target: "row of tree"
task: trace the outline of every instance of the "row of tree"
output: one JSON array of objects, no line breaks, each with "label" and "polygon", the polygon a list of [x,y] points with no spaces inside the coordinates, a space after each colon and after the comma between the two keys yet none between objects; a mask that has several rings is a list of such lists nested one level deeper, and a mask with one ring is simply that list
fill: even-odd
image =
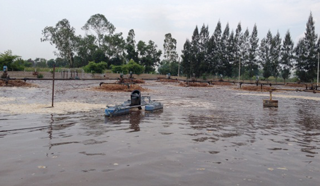
[{"label": "row of tree", "polygon": [[135,38],[135,33],[132,28],[129,32],[127,38],[123,38],[122,33],[115,33],[116,27],[106,19],[104,15],[100,14],[95,14],[89,18],[82,28],[87,33],[83,36],[75,34],[75,28],[71,26],[68,20],[64,19],[60,21],[54,26],[47,27],[42,31],[43,35],[40,41],[48,41],[57,48],[57,52],[54,53],[60,57],[68,60],[69,67],[81,67],[87,65],[90,61],[94,61],[97,63],[102,62],[106,62],[110,68],[111,65],[120,65],[128,63],[132,59],[144,67],[146,73],[153,72],[155,71],[156,67],[160,62],[161,50],[157,50],[157,45],[151,40],[146,42],[140,40],[137,44]]},{"label": "row of tree", "polygon": [[54,64],[57,67],[66,67],[68,66],[68,62],[65,59],[58,57],[55,59],[51,59],[47,61],[46,59],[42,58],[31,59],[25,60],[21,58],[21,57],[17,55],[13,55],[11,50],[9,50],[2,53],[0,53],[0,68],[4,67],[2,66],[7,66],[8,70],[13,71],[21,71],[25,69],[26,67],[41,68],[48,68],[46,67],[52,68]]},{"label": "row of tree", "polygon": [[[207,75],[219,75],[231,77],[237,77],[239,72],[239,67],[246,78],[251,78],[254,76],[262,76],[266,78],[272,76],[287,79],[293,72],[303,81],[315,80],[317,67],[317,55],[320,51],[320,38],[315,32],[315,28],[312,14],[310,14],[306,27],[305,36],[294,46],[289,30],[283,40],[278,32],[274,36],[269,30],[266,36],[259,42],[257,26],[255,24],[250,34],[248,29],[243,31],[240,22],[237,26],[235,32],[229,28],[229,23],[223,30],[219,20],[213,33],[210,37],[208,26],[203,25],[200,30],[196,27],[191,38],[191,40],[187,39],[183,47],[181,58],[181,62],[178,54],[176,50],[177,42],[175,38],[169,33],[165,35],[163,47],[163,52],[157,48],[157,45],[151,40],[147,42],[141,41],[135,42],[135,33],[133,29],[129,31],[125,40],[121,33],[115,33],[116,28],[101,14],[95,14],[89,18],[82,28],[87,33],[83,36],[75,34],[75,30],[66,19],[61,20],[54,26],[47,27],[42,31],[43,35],[40,41],[48,41],[57,48],[56,54],[58,58],[47,60],[40,58],[25,61],[17,56],[12,55],[11,50],[0,55],[0,64],[9,66],[9,69],[20,70],[24,67],[51,67],[54,65],[62,67],[83,67],[89,71],[98,67],[109,68],[114,67],[115,71],[119,71],[119,69],[131,69],[126,66],[131,60],[141,66],[145,73],[154,73],[157,69],[159,73],[164,74],[170,73],[173,75],[182,74],[188,77],[194,76],[199,77]],[[159,58],[163,55],[163,61]]]},{"label": "row of tree", "polygon": [[[187,39],[182,50],[182,60],[181,64],[184,74],[189,77],[194,75],[198,77],[204,74],[216,74],[231,77],[237,77],[241,67],[241,74],[245,73],[248,78],[255,76],[263,75],[266,79],[271,76],[287,79],[294,70],[297,76],[303,81],[308,81],[316,79],[317,63],[317,54],[320,48],[320,38],[316,35],[312,14],[310,14],[307,24],[305,35],[298,43],[295,48],[289,30],[282,41],[279,33],[273,35],[269,30],[266,36],[259,44],[257,25],[254,25],[251,35],[247,28],[243,33],[240,22],[235,31],[230,31],[228,23],[222,32],[220,20],[218,23],[211,37],[209,33],[208,26],[203,25],[200,32],[197,26],[193,33],[191,40]],[[261,69],[263,70],[261,75]]]}]

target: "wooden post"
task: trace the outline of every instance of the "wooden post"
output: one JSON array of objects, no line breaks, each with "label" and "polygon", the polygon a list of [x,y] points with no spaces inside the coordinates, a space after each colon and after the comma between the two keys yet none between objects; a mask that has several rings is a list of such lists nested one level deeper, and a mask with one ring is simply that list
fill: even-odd
[{"label": "wooden post", "polygon": [[53,64],[53,79],[52,84],[53,82],[52,87],[52,107],[54,107],[54,87],[55,73],[55,64]]}]

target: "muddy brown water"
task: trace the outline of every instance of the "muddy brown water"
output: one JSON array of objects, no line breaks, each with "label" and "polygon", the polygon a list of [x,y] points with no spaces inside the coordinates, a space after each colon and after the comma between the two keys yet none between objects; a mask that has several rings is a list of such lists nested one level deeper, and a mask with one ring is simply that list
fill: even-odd
[{"label": "muddy brown water", "polygon": [[[320,173],[320,95],[301,92],[279,92],[273,94],[273,98],[279,100],[279,108],[263,108],[261,100],[269,98],[267,93],[236,91],[232,87],[218,86],[204,88],[180,87],[173,83],[165,84],[149,81],[143,86],[151,90],[142,95],[150,95],[153,99],[161,101],[164,105],[163,111],[154,112],[132,111],[129,115],[105,119],[103,105],[120,103],[130,97],[130,93],[102,92],[88,90],[94,86],[98,86],[100,82],[92,81],[56,81],[55,103],[72,101],[69,111],[59,112],[48,110],[42,113],[37,110],[26,112],[28,104],[51,105],[51,83],[34,81],[40,88],[27,88],[1,87],[0,102],[2,109],[0,113],[0,185],[78,185],[147,185],[267,185],[320,185]],[[89,111],[77,110],[77,103],[88,104]],[[16,107],[17,111],[7,111],[9,107]],[[91,105],[102,105],[100,109]]]}]

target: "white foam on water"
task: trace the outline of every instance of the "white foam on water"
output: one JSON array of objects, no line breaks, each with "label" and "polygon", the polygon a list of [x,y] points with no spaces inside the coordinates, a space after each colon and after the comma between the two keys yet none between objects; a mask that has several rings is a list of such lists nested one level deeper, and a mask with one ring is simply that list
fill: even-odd
[{"label": "white foam on water", "polygon": [[0,97],[0,102],[4,102],[15,101],[16,99],[15,98],[11,98],[10,96],[10,98],[4,97]]},{"label": "white foam on water", "polygon": [[72,112],[84,112],[96,109],[104,109],[106,105],[102,104],[93,104],[77,102],[56,102],[55,104],[54,102],[54,107],[51,107],[51,103],[45,104],[33,103],[35,104],[2,104],[0,108],[0,112],[15,114],[29,114],[33,113],[38,114],[64,114]]},{"label": "white foam on water", "polygon": [[167,100],[163,102],[164,105],[173,106],[177,106],[185,108],[196,108],[213,109],[214,107],[214,105],[213,104],[209,102],[205,102],[195,101],[188,99],[183,99],[179,100]]},{"label": "white foam on water", "polygon": [[[277,94],[272,94],[272,97],[288,98],[290,99],[291,98],[302,99],[313,100],[320,101],[320,97],[304,96],[289,95]],[[261,94],[245,93],[236,93],[239,95],[246,95],[257,96],[261,96],[270,97],[270,94]]]}]

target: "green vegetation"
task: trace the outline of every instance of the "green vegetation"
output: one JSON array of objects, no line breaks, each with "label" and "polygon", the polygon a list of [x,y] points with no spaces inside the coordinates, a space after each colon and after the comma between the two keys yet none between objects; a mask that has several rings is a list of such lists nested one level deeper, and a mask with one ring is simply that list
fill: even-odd
[{"label": "green vegetation", "polygon": [[[84,67],[86,71],[90,69],[95,72],[102,72],[93,64],[88,63],[93,61],[93,62],[98,63],[99,61],[103,61],[107,63],[109,68],[112,65],[118,66],[124,64],[132,59],[140,65],[144,66],[147,73],[155,71],[156,66],[158,65],[160,61],[161,51],[157,49],[157,45],[151,40],[147,42],[139,41],[137,45],[135,39],[135,34],[133,29],[130,30],[126,39],[123,38],[122,33],[116,33],[116,28],[112,23],[108,21],[104,15],[100,14],[96,14],[91,16],[82,28],[87,33],[83,36],[79,35],[80,36],[75,35],[75,28],[71,26],[70,22],[66,19],[61,20],[54,26],[45,27],[42,33],[41,41],[50,43],[55,46],[58,51],[57,55],[66,62],[65,67]],[[54,62],[52,59],[46,63],[50,68]]]},{"label": "green vegetation", "polygon": [[107,69],[108,65],[106,62],[104,62],[96,63],[92,61],[90,62],[89,63],[89,64],[83,67],[84,71],[88,73],[102,73]]},{"label": "green vegetation", "polygon": [[168,61],[164,60],[161,65],[158,69],[158,72],[161,74],[165,74],[165,75],[169,73],[173,76],[177,76],[178,74],[178,70],[179,66],[178,62],[173,61],[173,62]]},{"label": "green vegetation", "polygon": [[23,66],[24,62],[23,60],[18,57],[20,56],[12,55],[12,52],[9,50],[2,53],[0,53],[0,67],[3,68],[3,66],[7,66],[9,72],[10,70],[19,71],[23,70]]},{"label": "green vegetation", "polygon": [[[280,78],[286,81],[296,80],[300,81],[311,82],[316,80],[317,62],[317,55],[320,51],[320,39],[315,31],[315,24],[311,13],[309,17],[304,36],[295,46],[288,30],[283,40],[279,33],[273,34],[269,30],[265,37],[259,40],[258,35],[258,27],[254,25],[251,32],[247,29],[243,30],[240,22],[235,30],[231,30],[228,23],[223,30],[220,21],[216,25],[214,32],[210,35],[208,26],[203,25],[199,30],[197,25],[192,34],[191,39],[187,39],[184,44],[181,57],[176,50],[177,41],[170,32],[164,35],[163,53],[151,39],[147,41],[136,41],[134,29],[130,29],[125,39],[121,32],[117,33],[114,25],[102,14],[95,14],[90,17],[81,29],[87,32],[83,35],[76,35],[75,29],[67,19],[63,19],[53,26],[48,26],[43,29],[41,41],[50,43],[57,48],[57,58],[48,60],[41,58],[24,60],[13,54],[10,50],[0,53],[0,67],[7,66],[9,71],[35,71],[49,71],[54,66],[58,68],[82,68],[85,72],[92,73],[114,72],[127,74],[131,71],[136,74],[147,73],[155,73],[177,75],[207,79],[214,77],[224,77],[224,79],[238,79],[240,65],[241,80],[255,80],[258,75],[261,79],[280,81]],[[164,60],[161,61],[161,54]]]},{"label": "green vegetation", "polygon": [[143,66],[136,63],[135,61],[131,60],[130,60],[128,64],[123,65],[119,66],[114,65],[110,66],[112,67],[112,72],[115,73],[120,73],[127,74],[131,72],[135,74],[139,74],[138,75],[143,73],[144,72],[144,68]]},{"label": "green vegetation", "polygon": [[38,75],[37,73],[37,78],[42,79],[44,77],[43,74],[39,73]]},{"label": "green vegetation", "polygon": [[208,30],[208,26],[203,25],[199,32],[198,27],[196,27],[192,35],[192,40],[187,39],[182,50],[182,60],[181,65],[184,69],[184,73],[188,78],[194,75],[201,78],[204,73],[209,74],[221,74],[225,77],[238,77],[239,63],[241,63],[241,75],[245,74],[245,79],[251,79],[252,77],[259,76],[267,79],[271,76],[278,78],[288,79],[291,75],[295,75],[302,81],[314,81],[316,77],[317,53],[320,53],[320,39],[316,33],[312,14],[310,14],[306,27],[305,35],[298,43],[295,48],[288,30],[283,41],[282,40],[279,33],[273,36],[270,30],[265,37],[261,40],[260,45],[257,37],[258,31],[255,24],[251,33],[246,29],[243,33],[240,22],[235,31],[230,31],[228,23],[223,31],[219,20],[211,37]]}]

